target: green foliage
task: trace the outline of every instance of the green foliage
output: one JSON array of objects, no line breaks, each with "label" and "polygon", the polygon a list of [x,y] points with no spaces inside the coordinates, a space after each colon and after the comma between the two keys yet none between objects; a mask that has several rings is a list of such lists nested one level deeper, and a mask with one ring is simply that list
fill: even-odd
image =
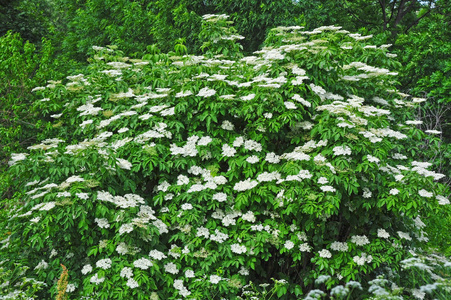
[{"label": "green foliage", "polygon": [[249,282],[261,292],[263,288],[279,299],[291,299],[315,292],[316,285],[325,290],[357,280],[365,283],[386,267],[399,271],[402,261],[412,249],[426,247],[429,219],[450,202],[443,196],[449,191],[436,181],[443,176],[427,169],[431,165],[414,160],[416,143],[428,137],[411,123],[418,100],[395,90],[394,72],[388,69],[400,67],[389,55],[386,46],[376,47],[367,42],[369,38],[330,26],[304,31],[299,26],[274,28],[269,34],[263,49],[244,57],[226,15],[207,15],[201,26],[204,56],[187,55],[183,39],[177,41],[174,53],[162,54],[154,44],[141,59],[129,59],[114,47],[95,47],[86,72],[38,89],[37,94],[48,101],[35,101],[33,105],[46,119],[54,115],[53,129],[26,153],[13,155],[8,173],[16,178],[20,191],[9,203],[7,223],[2,227],[0,256],[8,258],[3,265],[11,271],[18,262],[29,268],[24,275],[46,282],[48,288],[37,292],[40,299],[54,298],[57,292],[56,281],[64,263],[69,273],[68,295],[73,298],[92,297],[96,299],[232,299],[245,298]]},{"label": "green foliage", "polygon": [[[36,137],[42,130],[41,126],[44,122],[38,112],[32,109],[33,103],[36,99],[31,90],[38,85],[46,84],[46,78],[55,74],[56,72],[50,71],[51,64],[50,60],[52,55],[53,49],[50,41],[44,40],[40,51],[38,52],[33,44],[27,42],[23,42],[19,34],[10,32],[0,38],[0,133],[0,170],[4,176],[3,171],[7,165],[6,163],[12,152],[19,152],[36,141]],[[3,196],[6,176],[0,187],[0,196]],[[9,192],[9,198],[12,194]]]}]

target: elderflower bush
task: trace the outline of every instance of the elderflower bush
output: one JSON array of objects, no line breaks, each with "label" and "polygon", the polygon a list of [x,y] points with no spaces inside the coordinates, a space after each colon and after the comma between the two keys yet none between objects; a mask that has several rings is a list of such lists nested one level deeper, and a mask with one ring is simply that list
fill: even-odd
[{"label": "elderflower bush", "polygon": [[330,276],[327,287],[359,279],[384,266],[396,267],[410,247],[418,247],[427,242],[423,218],[449,203],[444,186],[434,183],[443,176],[429,170],[429,164],[413,160],[407,153],[415,139],[424,138],[423,133],[391,114],[409,116],[409,108],[417,105],[407,96],[393,90],[394,73],[387,68],[396,65],[387,55],[386,47],[367,47],[368,38],[346,32],[336,27],[323,27],[307,33],[299,27],[276,28],[269,34],[265,48],[251,56],[244,57],[236,40],[242,38],[228,25],[226,15],[204,16],[202,37],[206,39],[204,56],[186,55],[182,44],[173,53],[161,54],[154,48],[141,60],[129,59],[113,48],[95,47],[88,73],[68,77],[66,81],[54,87],[35,89],[42,99],[35,104],[54,118],[54,135],[31,147],[28,154],[16,154],[10,163],[12,172],[24,182],[24,193],[11,215],[7,229],[12,233],[3,241],[2,252],[29,265],[28,275],[49,284],[45,293],[55,294],[60,262],[69,269],[70,298],[91,297],[95,299],[192,299],[245,297],[247,282],[274,286],[277,297],[307,294],[319,276]]}]

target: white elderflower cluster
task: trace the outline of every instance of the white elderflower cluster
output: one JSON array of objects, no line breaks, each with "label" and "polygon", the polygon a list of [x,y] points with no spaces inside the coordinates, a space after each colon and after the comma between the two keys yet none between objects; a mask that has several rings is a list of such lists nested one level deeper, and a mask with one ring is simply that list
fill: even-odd
[{"label": "white elderflower cluster", "polygon": [[85,265],[84,265],[81,271],[82,274],[85,275],[89,273],[93,270],[92,266],[89,264]]},{"label": "white elderflower cluster", "polygon": [[133,224],[123,224],[119,229],[119,235],[121,235],[125,233],[129,233],[133,231]]},{"label": "white elderflower cluster", "polygon": [[395,188],[394,188],[390,190],[389,193],[391,195],[395,195],[399,194],[399,190]]},{"label": "white elderflower cluster", "polygon": [[172,155],[182,155],[185,157],[189,156],[190,157],[194,157],[198,154],[198,150],[196,148],[196,143],[199,139],[199,137],[195,135],[193,136],[192,136],[187,139],[187,143],[183,147],[179,147],[175,144],[171,144],[170,149]]},{"label": "white elderflower cluster", "polygon": [[252,211],[248,211],[248,212],[242,215],[241,218],[246,221],[253,223],[256,221],[256,218],[253,212]]},{"label": "white elderflower cluster", "polygon": [[129,278],[133,277],[133,272],[131,268],[129,267],[125,267],[121,270],[120,275],[123,278]]},{"label": "white elderflower cluster", "polygon": [[210,275],[210,278],[209,279],[210,283],[214,284],[218,284],[222,279],[220,276],[216,275]]},{"label": "white elderflower cluster", "polygon": [[95,218],[95,221],[100,228],[109,228],[110,226],[110,225],[107,219],[103,218],[99,219],[100,218]]},{"label": "white elderflower cluster", "polygon": [[236,191],[240,192],[252,189],[258,185],[258,182],[254,180],[252,180],[248,178],[248,179],[239,182],[234,185],[233,189]]},{"label": "white elderflower cluster", "polygon": [[127,281],[126,285],[132,289],[139,287],[139,285],[137,281],[132,278],[129,278]]},{"label": "white elderflower cluster", "polygon": [[258,162],[259,160],[259,158],[255,155],[251,155],[253,156],[248,156],[250,157],[246,158],[246,162],[251,163],[249,164],[254,164]]},{"label": "white elderflower cluster", "polygon": [[268,152],[265,158],[266,161],[270,163],[277,164],[280,162],[280,156],[275,154],[276,153],[270,152],[269,154]]},{"label": "white elderflower cluster", "polygon": [[329,185],[324,185],[319,188],[324,192],[336,192],[336,189],[333,187]]},{"label": "white elderflower cluster", "polygon": [[367,237],[363,235],[355,235],[351,237],[351,242],[357,245],[358,246],[362,246],[370,243]]},{"label": "white elderflower cluster", "polygon": [[333,148],[334,155],[338,156],[339,155],[351,155],[351,151],[350,147],[346,146],[338,146]]},{"label": "white elderflower cluster", "polygon": [[234,130],[234,126],[230,121],[226,120],[224,122],[223,120],[223,124],[222,122],[221,128],[225,130],[232,131]]},{"label": "white elderflower cluster", "polygon": [[232,244],[231,246],[231,250],[233,253],[240,254],[246,253],[247,249],[246,246],[241,245],[237,244]]},{"label": "white elderflower cluster", "polygon": [[149,256],[156,260],[161,260],[167,258],[167,257],[163,252],[156,250],[151,250],[149,254]]},{"label": "white elderflower cluster", "polygon": [[437,195],[436,198],[438,200],[438,204],[441,205],[446,205],[450,204],[450,202],[446,197],[439,195]]},{"label": "white elderflower cluster", "polygon": [[184,211],[193,209],[193,208],[192,204],[188,203],[184,203],[183,205],[182,203],[181,209],[184,210]]},{"label": "white elderflower cluster", "polygon": [[111,259],[107,258],[106,259],[102,259],[96,262],[96,267],[104,269],[104,270],[112,268],[111,267],[112,262]]},{"label": "white elderflower cluster", "polygon": [[166,264],[165,263],[164,268],[165,272],[172,274],[174,274],[174,275],[179,273],[179,270],[178,270],[176,265],[174,263],[170,262]]},{"label": "white elderflower cluster", "polygon": [[284,246],[287,250],[291,250],[294,246],[295,245],[291,240],[287,240],[284,244]]},{"label": "white elderflower cluster", "polygon": [[262,151],[262,145],[259,143],[253,140],[249,140],[251,139],[244,141],[244,148],[249,151],[253,151],[260,152]]},{"label": "white elderflower cluster", "polygon": [[345,252],[348,251],[349,248],[347,243],[345,242],[336,242],[336,241],[331,244],[331,249],[337,251]]},{"label": "white elderflower cluster", "polygon": [[222,155],[226,157],[233,157],[236,153],[237,152],[236,149],[226,144],[225,143],[222,147]]},{"label": "white elderflower cluster", "polygon": [[370,255],[365,254],[367,253],[362,253],[361,256],[355,256],[353,257],[353,261],[358,265],[365,265],[367,263],[371,263],[373,259],[374,258]]},{"label": "white elderflower cluster", "polygon": [[34,269],[34,270],[38,270],[47,269],[48,267],[48,263],[43,260],[40,260],[42,261],[38,263]]},{"label": "white elderflower cluster", "polygon": [[100,278],[98,277],[98,273],[97,273],[90,278],[90,282],[95,284],[98,285],[103,282],[105,281],[105,277]]},{"label": "white elderflower cluster", "polygon": [[378,229],[377,234],[378,237],[383,238],[389,238],[390,236],[390,234],[384,229]]},{"label": "white elderflower cluster", "polygon": [[144,204],[144,200],[141,196],[134,194],[127,194],[123,196],[114,196],[109,193],[110,192],[102,191],[98,191],[97,194],[97,200],[103,201],[110,202],[122,208],[136,207],[139,203]]},{"label": "white elderflower cluster", "polygon": [[430,198],[433,197],[433,193],[431,192],[426,191],[425,189],[422,189],[418,191],[419,195],[426,198]]},{"label": "white elderflower cluster", "polygon": [[135,267],[143,270],[147,270],[148,268],[153,266],[153,263],[148,259],[143,257],[139,259],[134,261],[133,264]]},{"label": "white elderflower cluster", "polygon": [[210,235],[210,240],[215,241],[219,243],[223,243],[224,241],[228,239],[229,235],[221,232],[217,229],[215,230],[215,234]]},{"label": "white elderflower cluster", "polygon": [[8,163],[9,166],[13,166],[14,165],[19,161],[26,160],[26,156],[29,154],[23,153],[12,153],[11,155],[11,159]]},{"label": "white elderflower cluster", "polygon": [[176,279],[173,284],[174,288],[180,292],[178,293],[184,297],[185,297],[189,296],[191,293],[183,284],[183,280],[177,279]]},{"label": "white elderflower cluster", "polygon": [[331,252],[329,250],[325,249],[322,250],[318,252],[318,253],[320,257],[325,258],[331,258],[332,256]]},{"label": "white elderflower cluster", "polygon": [[298,94],[294,94],[292,98],[294,100],[301,103],[302,104],[307,107],[311,107],[311,103],[307,101],[299,95]]},{"label": "white elderflower cluster", "polygon": [[409,233],[404,232],[400,231],[397,231],[398,236],[402,239],[407,239],[405,240],[411,241],[412,239],[409,234]]}]

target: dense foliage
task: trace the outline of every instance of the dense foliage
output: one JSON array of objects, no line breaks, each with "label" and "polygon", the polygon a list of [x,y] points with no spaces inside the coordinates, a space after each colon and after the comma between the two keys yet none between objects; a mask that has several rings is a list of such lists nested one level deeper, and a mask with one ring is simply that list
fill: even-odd
[{"label": "dense foliage", "polygon": [[[44,117],[54,119],[52,129],[40,143],[29,147],[27,152],[12,154],[10,173],[16,177],[20,192],[8,203],[10,215],[2,234],[2,268],[6,271],[2,288],[15,297],[36,292],[39,298],[69,297],[76,299],[206,299],[250,299],[269,290],[280,299],[291,299],[295,296],[310,299],[326,291],[336,298],[353,292],[352,297],[385,296],[395,292],[383,286],[409,264],[405,259],[428,244],[427,229],[431,217],[447,208],[446,187],[436,182],[445,176],[428,169],[431,163],[417,161],[412,155],[417,141],[426,140],[433,142],[435,131],[422,132],[415,127],[414,109],[427,99],[401,94],[394,86],[396,73],[389,69],[400,68],[388,51],[388,45],[374,46],[369,43],[371,36],[353,34],[332,25],[307,31],[298,26],[274,28],[268,36],[264,48],[250,56],[244,56],[237,41],[243,38],[228,24],[226,15],[206,15],[202,24],[203,56],[186,55],[186,48],[180,43],[171,54],[162,54],[155,48],[141,59],[130,59],[114,47],[93,47],[95,52],[85,73],[69,76],[65,80],[32,89],[39,98],[34,104]],[[439,298],[449,290],[449,279],[430,271],[425,276],[435,278],[435,286],[428,291]],[[369,280],[387,268],[393,271],[386,279]],[[25,292],[15,291],[11,282],[23,283]],[[415,286],[400,292],[413,295],[417,292]],[[357,289],[369,283],[369,293]]]}]

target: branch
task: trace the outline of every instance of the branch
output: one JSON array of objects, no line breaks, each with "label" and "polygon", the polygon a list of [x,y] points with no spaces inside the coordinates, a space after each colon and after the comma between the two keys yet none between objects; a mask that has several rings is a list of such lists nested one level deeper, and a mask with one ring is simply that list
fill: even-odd
[{"label": "branch", "polygon": [[427,12],[422,16],[418,18],[413,22],[412,23],[411,25],[406,28],[405,33],[407,33],[410,29],[418,24],[420,20],[427,16],[428,15],[432,12],[432,10],[428,10],[428,12]]}]

